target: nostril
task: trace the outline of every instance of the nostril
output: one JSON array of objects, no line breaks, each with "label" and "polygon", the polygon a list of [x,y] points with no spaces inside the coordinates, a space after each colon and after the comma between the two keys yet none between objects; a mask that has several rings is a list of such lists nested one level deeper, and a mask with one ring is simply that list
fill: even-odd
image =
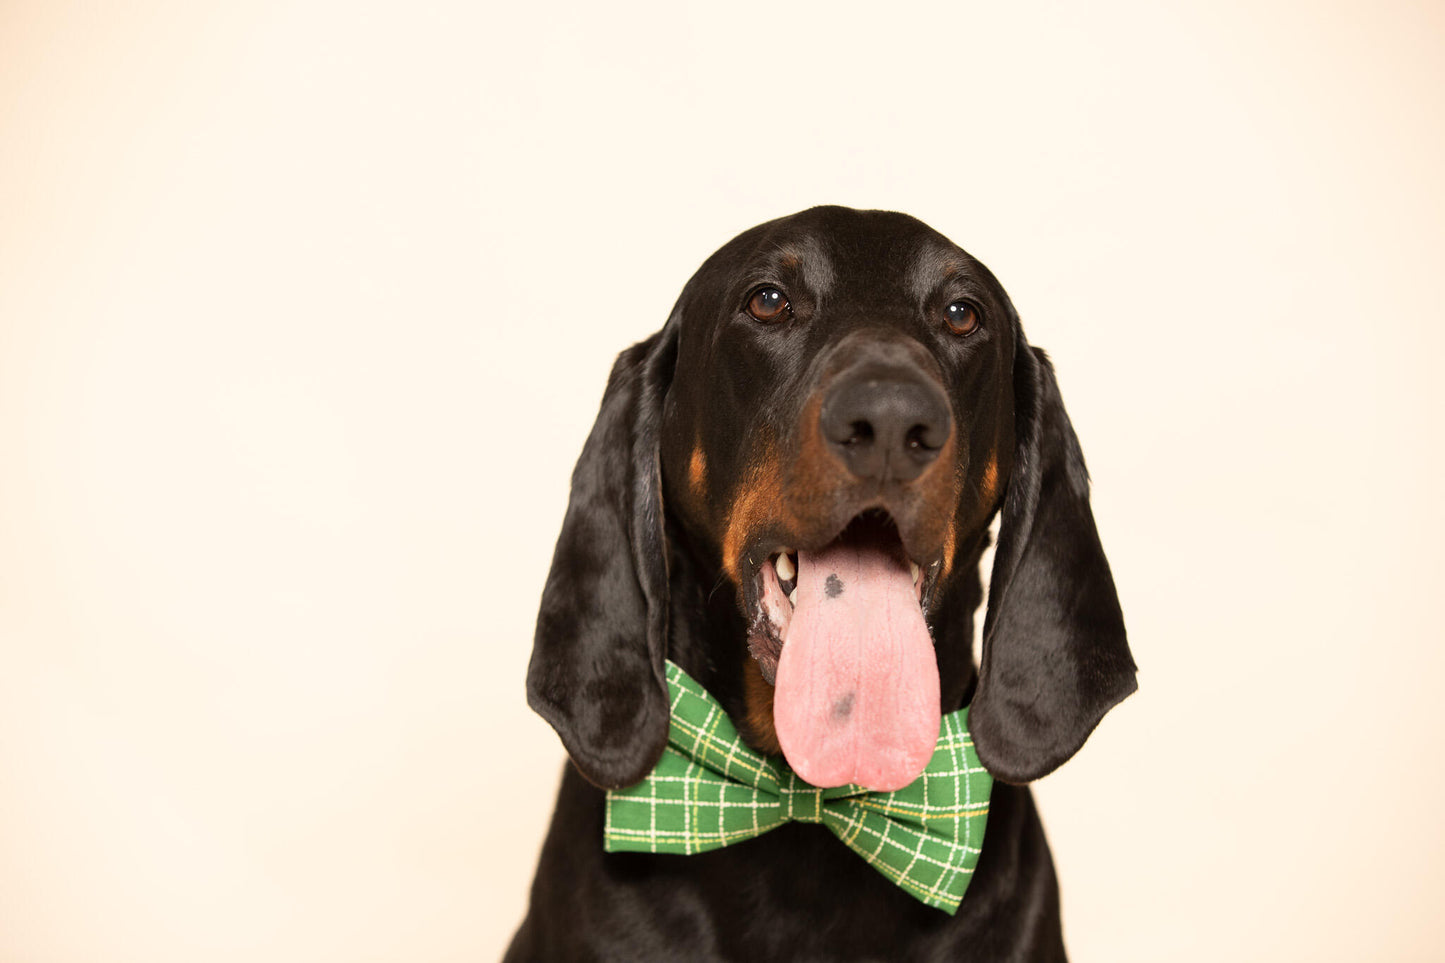
[{"label": "nostril", "polygon": [[873,426],[867,421],[858,420],[853,422],[849,425],[850,433],[843,443],[848,446],[854,447],[869,443],[873,440],[874,436]]},{"label": "nostril", "polygon": [[942,446],[930,444],[927,436],[931,430],[931,426],[923,424],[917,424],[910,428],[905,436],[905,447],[911,452],[933,452]]}]

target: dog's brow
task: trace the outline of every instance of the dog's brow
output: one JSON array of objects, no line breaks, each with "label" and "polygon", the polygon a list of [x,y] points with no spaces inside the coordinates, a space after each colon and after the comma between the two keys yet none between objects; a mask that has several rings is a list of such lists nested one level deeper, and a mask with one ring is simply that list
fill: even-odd
[{"label": "dog's brow", "polygon": [[968,272],[968,262],[956,252],[933,247],[926,247],[916,255],[909,279],[909,291],[918,302],[926,301],[940,285],[950,278]]},{"label": "dog's brow", "polygon": [[833,286],[836,274],[832,261],[816,238],[801,237],[779,243],[774,252],[778,264],[783,268],[799,271],[805,285],[815,293],[824,292]]}]

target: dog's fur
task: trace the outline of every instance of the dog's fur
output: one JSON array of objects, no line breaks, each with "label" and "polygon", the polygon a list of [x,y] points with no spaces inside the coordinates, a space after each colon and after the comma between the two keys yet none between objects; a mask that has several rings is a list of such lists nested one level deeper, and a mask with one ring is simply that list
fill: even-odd
[{"label": "dog's fur", "polygon": [[[507,960],[1063,960],[1055,871],[1027,783],[1072,757],[1108,709],[1137,688],[1120,609],[1089,506],[1086,470],[1048,359],[1027,343],[1008,295],[984,266],[933,230],[904,214],[817,207],[746,231],[709,258],[689,282],[661,331],[620,355],[572,481],[571,498],[543,597],[528,680],[529,701],[558,731],[570,756],[532,890],[530,911],[509,949]],[[792,824],[721,850],[690,856],[602,852],[603,788],[634,784],[652,768],[666,744],[668,705],[663,662],[671,658],[715,695],[753,747],[776,753],[771,684],[778,642],[760,621],[761,564],[784,545],[815,550],[867,514],[888,518],[908,555],[924,567],[923,609],[934,643],[944,713],[968,704],[977,753],[996,778],[982,855],[963,904],[954,916],[916,902],[819,826]],[[947,440],[911,446],[921,463],[861,470],[818,423],[842,384],[860,377],[896,380],[948,399]],[[977,568],[995,512],[1001,517],[979,668],[972,654],[973,617],[983,595]],[[762,287],[784,292],[788,311],[759,320],[749,299]],[[948,304],[976,311],[977,329],[961,332],[944,317]]]}]

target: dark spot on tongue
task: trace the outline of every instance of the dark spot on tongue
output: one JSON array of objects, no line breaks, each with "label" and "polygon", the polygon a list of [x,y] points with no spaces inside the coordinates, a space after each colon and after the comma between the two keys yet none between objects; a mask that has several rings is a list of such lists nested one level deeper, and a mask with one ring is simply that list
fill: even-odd
[{"label": "dark spot on tongue", "polygon": [[844,584],[838,577],[836,573],[828,575],[825,584],[825,591],[828,598],[833,599],[837,598],[843,594],[844,590]]},{"label": "dark spot on tongue", "polygon": [[850,692],[834,703],[831,710],[834,719],[841,720],[845,719],[851,714],[854,704],[856,693]]}]

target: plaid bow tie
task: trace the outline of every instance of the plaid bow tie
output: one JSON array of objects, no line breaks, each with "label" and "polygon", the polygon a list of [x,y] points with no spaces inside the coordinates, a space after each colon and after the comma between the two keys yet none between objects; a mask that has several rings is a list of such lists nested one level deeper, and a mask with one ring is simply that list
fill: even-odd
[{"label": "plaid bow tie", "polygon": [[605,850],[690,854],[716,849],[754,837],[791,821],[820,823],[902,889],[923,902],[953,914],[959,906],[979,856],[993,780],[978,760],[966,723],[967,708],[944,716],[935,752],[923,775],[901,790],[879,794],[854,785],[823,789],[805,783],[780,761],[770,760],[745,745],[723,709],[699,684],[671,662],[666,663],[671,702],[670,742],[654,771],[637,786],[607,792],[604,844]]}]

